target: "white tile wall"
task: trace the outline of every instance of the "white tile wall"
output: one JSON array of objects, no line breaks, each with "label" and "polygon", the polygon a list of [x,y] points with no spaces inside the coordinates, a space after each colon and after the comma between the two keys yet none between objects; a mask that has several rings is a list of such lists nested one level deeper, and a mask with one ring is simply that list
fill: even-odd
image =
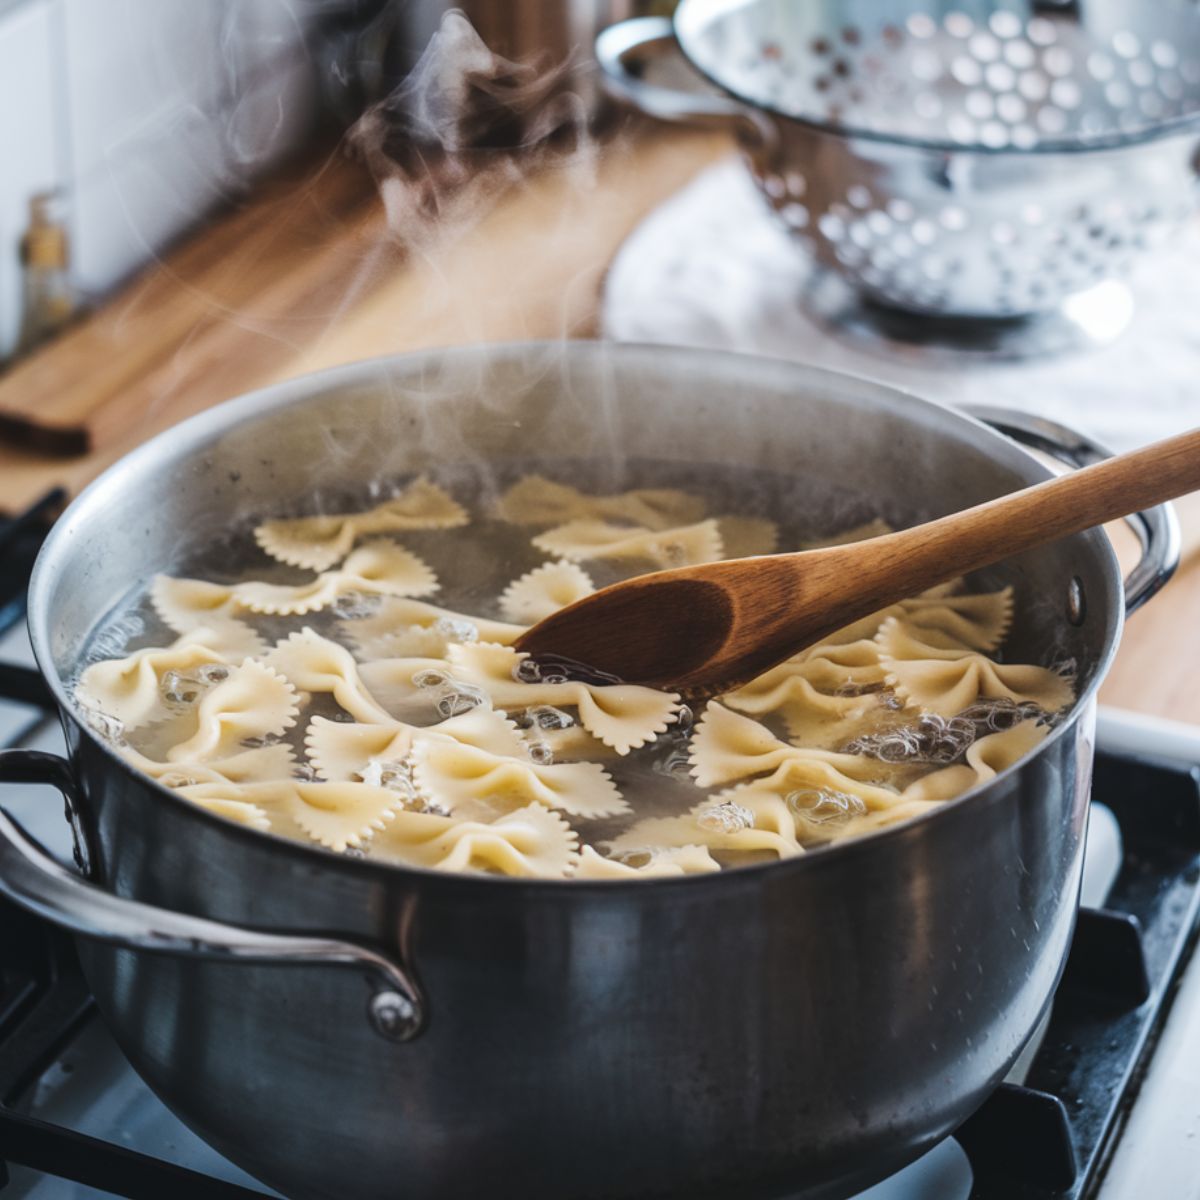
[{"label": "white tile wall", "polygon": [[28,198],[34,193],[51,188],[61,181],[58,159],[56,95],[51,70],[52,37],[49,0],[42,0],[0,12],[0,358],[10,351],[16,340],[20,319],[20,274],[18,255],[20,236],[27,222]]},{"label": "white tile wall", "polygon": [[30,192],[58,182],[64,186],[71,228],[74,278],[85,294],[105,293],[256,174],[290,153],[309,131],[320,101],[317,68],[309,48],[315,20],[339,0],[0,0],[0,356],[11,344],[17,319],[15,249]]}]

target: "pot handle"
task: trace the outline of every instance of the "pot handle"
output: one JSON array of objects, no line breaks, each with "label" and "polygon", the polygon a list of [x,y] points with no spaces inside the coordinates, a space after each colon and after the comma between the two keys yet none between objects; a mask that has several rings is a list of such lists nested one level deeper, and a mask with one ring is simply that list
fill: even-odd
[{"label": "pot handle", "polygon": [[[368,1020],[375,1032],[390,1041],[407,1042],[420,1033],[425,1021],[425,1003],[418,987],[405,969],[380,952],[354,942],[311,936],[267,933],[167,910],[112,894],[61,865],[0,808],[0,895],[71,933],[134,950],[232,962],[286,965],[346,965],[366,971],[373,990],[368,1003]],[[46,783],[61,791],[70,809],[75,809],[76,791],[70,764],[58,755],[20,749],[0,751],[0,782]]]},{"label": "pot handle", "polygon": [[683,62],[671,19],[664,17],[640,17],[626,20],[604,29],[595,40],[595,55],[605,75],[607,90],[647,114],[670,122],[690,122],[747,127],[761,136],[766,132],[761,118],[747,107],[711,91],[703,90],[704,85],[698,76],[696,90],[669,87],[648,82],[642,77],[641,68],[645,63],[671,55]]},{"label": "pot handle", "polygon": [[[1134,612],[1156,594],[1171,578],[1179,565],[1181,550],[1180,530],[1175,509],[1171,504],[1163,504],[1125,517],[1142,545],[1142,556],[1124,582],[1126,614]],[[996,406],[963,404],[961,410],[1026,446],[1039,450],[1073,467],[1084,467],[1112,457],[1111,451],[1067,426],[1022,411]]]}]

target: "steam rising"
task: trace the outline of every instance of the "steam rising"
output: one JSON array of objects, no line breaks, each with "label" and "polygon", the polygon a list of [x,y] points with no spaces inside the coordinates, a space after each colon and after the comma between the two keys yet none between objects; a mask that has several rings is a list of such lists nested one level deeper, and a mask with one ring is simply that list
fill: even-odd
[{"label": "steam rising", "polygon": [[472,226],[514,185],[547,166],[594,169],[594,147],[587,131],[587,114],[583,98],[563,89],[568,63],[513,62],[491,51],[460,10],[447,13],[414,69],[387,98],[368,109],[349,133],[350,144],[361,154],[378,183],[392,233],[407,245],[423,246]]}]

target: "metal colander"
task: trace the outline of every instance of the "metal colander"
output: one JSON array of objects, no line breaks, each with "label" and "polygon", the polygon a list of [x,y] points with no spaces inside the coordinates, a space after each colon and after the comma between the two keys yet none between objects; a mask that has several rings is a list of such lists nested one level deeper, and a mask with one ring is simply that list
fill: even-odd
[{"label": "metal colander", "polygon": [[[910,0],[682,0],[673,29],[686,58],[732,101],[693,98],[691,112],[736,117],[755,134],[743,139],[752,169],[773,209],[821,260],[876,304],[936,317],[1002,319],[1047,312],[1128,271],[1140,252],[1163,241],[1194,211],[1200,123],[1200,7],[1192,0],[914,3]],[[663,93],[638,80],[619,55],[627,95],[663,116]],[[689,104],[678,94],[672,116],[688,116]]]}]

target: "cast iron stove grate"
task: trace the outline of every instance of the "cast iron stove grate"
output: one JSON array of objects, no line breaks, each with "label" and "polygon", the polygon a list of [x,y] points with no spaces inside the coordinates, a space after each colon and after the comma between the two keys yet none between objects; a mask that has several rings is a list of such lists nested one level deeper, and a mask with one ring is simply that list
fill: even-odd
[{"label": "cast iron stove grate", "polygon": [[[1200,767],[1099,754],[1095,766],[1093,798],[1113,810],[1121,829],[1125,857],[1104,909],[1082,909],[1046,1034],[1023,1086],[1003,1084],[956,1135],[970,1161],[974,1182],[970,1200],[1087,1200],[1098,1188],[1166,1018],[1200,926]],[[22,1099],[95,1014],[68,938],[0,901],[0,1194],[8,1181],[6,1162],[92,1186],[129,1200],[265,1200],[264,1194],[35,1118],[20,1110]],[[20,594],[48,514],[58,504],[56,495],[0,530],[0,630],[20,616]],[[0,698],[53,707],[48,693],[34,671],[0,666]]]}]

